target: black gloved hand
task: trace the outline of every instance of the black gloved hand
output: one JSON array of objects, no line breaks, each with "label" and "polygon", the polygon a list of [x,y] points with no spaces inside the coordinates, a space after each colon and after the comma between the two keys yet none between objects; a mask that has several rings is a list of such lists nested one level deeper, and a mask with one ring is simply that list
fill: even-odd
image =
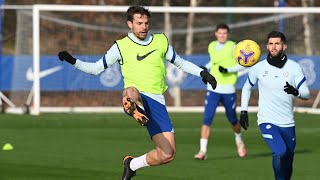
[{"label": "black gloved hand", "polygon": [[284,85],[284,90],[287,94],[291,94],[295,96],[298,96],[299,95],[299,91],[296,89],[291,85],[287,82],[286,83],[285,87]]},{"label": "black gloved hand", "polygon": [[228,73],[228,70],[221,66],[219,66],[219,71],[222,73]]},{"label": "black gloved hand", "polygon": [[[201,68],[206,71],[208,71],[208,69],[204,66],[198,66]],[[208,83],[206,81],[202,81],[206,84]]]},{"label": "black gloved hand", "polygon": [[61,61],[65,61],[64,60],[73,65],[76,63],[76,59],[71,56],[73,55],[71,55],[66,51],[61,51],[63,52],[59,52],[58,56]]},{"label": "black gloved hand", "polygon": [[202,81],[206,84],[209,83],[212,87],[214,89],[216,88],[217,82],[214,76],[211,75],[208,71],[204,70],[200,72],[200,76],[202,77]]},{"label": "black gloved hand", "polygon": [[249,120],[247,111],[241,111],[240,118],[240,124],[243,128],[243,129],[247,130],[247,129],[249,126]]}]

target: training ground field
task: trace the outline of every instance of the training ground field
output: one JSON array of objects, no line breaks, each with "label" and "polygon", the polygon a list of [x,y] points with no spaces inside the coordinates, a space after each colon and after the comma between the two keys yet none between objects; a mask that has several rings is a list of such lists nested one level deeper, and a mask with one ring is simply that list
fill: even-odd
[{"label": "training ground field", "polygon": [[[26,115],[12,115],[0,114],[0,145],[11,143],[15,148],[10,151],[0,151],[0,180],[93,180],[118,179],[122,173],[122,156],[129,154],[135,156],[144,154],[154,146],[150,139],[146,129],[124,114],[45,114],[38,117]],[[139,170],[135,179],[140,180],[201,180],[205,179],[220,180],[273,180],[271,155],[259,132],[255,120],[257,114],[250,114],[250,127],[243,135],[248,151],[247,157],[242,159],[238,158],[234,142],[234,136],[224,114],[217,114],[212,128],[213,132],[208,148],[209,159],[205,161],[197,161],[192,158],[199,148],[199,136],[202,114],[198,113],[169,113],[175,127],[177,146],[177,153],[175,161],[167,165]],[[320,159],[320,115],[296,114],[296,122],[297,144],[294,165],[293,180],[313,180],[320,179],[319,163]]]}]

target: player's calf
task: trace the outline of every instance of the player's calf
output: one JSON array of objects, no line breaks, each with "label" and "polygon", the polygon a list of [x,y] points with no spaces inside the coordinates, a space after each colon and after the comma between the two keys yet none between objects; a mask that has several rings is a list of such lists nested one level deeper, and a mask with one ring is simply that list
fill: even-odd
[{"label": "player's calf", "polygon": [[127,114],[131,116],[139,123],[143,126],[146,126],[148,124],[149,120],[145,114],[144,113],[142,109],[138,107],[138,105],[129,97],[128,96],[124,96],[122,102],[124,109]]}]

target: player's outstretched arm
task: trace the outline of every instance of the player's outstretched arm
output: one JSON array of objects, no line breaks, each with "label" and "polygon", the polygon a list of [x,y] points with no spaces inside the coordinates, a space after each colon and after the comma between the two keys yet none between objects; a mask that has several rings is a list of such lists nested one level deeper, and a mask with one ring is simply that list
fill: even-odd
[{"label": "player's outstretched arm", "polygon": [[81,61],[82,60],[74,58],[71,54],[66,51],[62,51],[58,53],[58,56],[61,61],[65,61],[71,64],[76,68],[86,73],[94,75],[97,75],[104,71],[105,69],[109,67],[113,64],[119,60],[121,60],[121,56],[116,44],[114,44],[107,52],[102,58],[95,62],[94,63]]},{"label": "player's outstretched arm", "polygon": [[76,68],[86,73],[94,75],[97,75],[104,71],[104,68],[103,63],[101,59],[94,63],[86,62],[84,62],[80,60],[75,58],[70,54],[66,51],[61,51],[63,52],[59,52],[58,56],[61,61],[65,61],[71,64]]},{"label": "player's outstretched arm", "polygon": [[[236,66],[230,67],[225,69],[225,73],[232,73],[241,71],[247,68],[242,66],[238,64]],[[220,71],[220,66],[219,69],[220,72],[224,70],[222,68]]]},{"label": "player's outstretched arm", "polygon": [[206,69],[203,69],[201,68],[189,61],[185,60],[177,55],[176,60],[173,64],[179,68],[180,69],[190,74],[191,74],[202,77],[202,81],[206,84],[208,83],[213,87],[211,88],[215,89],[217,85],[217,82],[214,76],[209,73]]},{"label": "player's outstretched arm", "polygon": [[174,51],[172,46],[170,45],[169,44],[168,50],[165,57],[167,61],[169,61],[177,67],[185,72],[200,77],[202,77],[202,81],[205,83],[209,83],[212,87],[214,89],[215,89],[217,84],[216,80],[208,71],[201,68],[193,63],[182,58]]},{"label": "player's outstretched arm", "polygon": [[209,83],[212,87],[214,89],[216,88],[217,84],[217,82],[215,78],[206,70],[202,70],[200,73],[201,78],[202,76],[202,80],[205,84]]}]

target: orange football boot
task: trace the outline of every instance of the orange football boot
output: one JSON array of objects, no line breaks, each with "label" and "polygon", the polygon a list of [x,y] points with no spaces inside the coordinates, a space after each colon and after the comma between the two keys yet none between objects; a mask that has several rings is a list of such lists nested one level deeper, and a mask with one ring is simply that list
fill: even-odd
[{"label": "orange football boot", "polygon": [[125,111],[137,121],[142,126],[146,126],[148,124],[149,120],[143,113],[139,112],[138,107],[137,109],[137,104],[130,98],[126,96],[124,96],[122,101],[123,105]]}]

